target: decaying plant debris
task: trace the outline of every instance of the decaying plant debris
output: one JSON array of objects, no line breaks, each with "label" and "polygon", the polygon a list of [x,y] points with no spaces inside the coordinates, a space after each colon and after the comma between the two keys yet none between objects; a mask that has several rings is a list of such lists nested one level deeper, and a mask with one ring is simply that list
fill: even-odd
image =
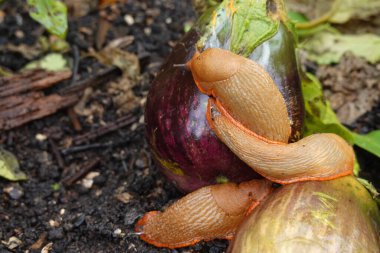
[{"label": "decaying plant debris", "polygon": [[[13,182],[0,178],[0,252],[7,252],[82,252],[225,252],[227,241],[215,241],[198,244],[192,247],[175,251],[154,248],[146,244],[133,234],[133,227],[137,219],[147,211],[161,209],[163,205],[182,195],[158,173],[154,166],[145,140],[143,120],[143,105],[151,81],[171,49],[184,33],[184,25],[195,21],[195,16],[190,1],[167,0],[163,1],[144,0],[120,2],[100,10],[89,5],[86,10],[70,20],[67,41],[70,48],[59,53],[73,61],[71,71],[41,87],[32,82],[23,91],[11,92],[8,87],[0,102],[0,145],[15,154],[22,170],[29,176],[27,181]],[[0,12],[0,33],[6,35],[0,39],[0,44],[25,45],[35,48],[41,36],[45,37],[50,51],[55,40],[35,22],[29,16],[24,2],[19,0],[6,2]],[[117,113],[119,108],[109,94],[116,91],[111,83],[120,83],[124,75],[118,68],[104,65],[90,55],[93,50],[98,52],[115,40],[127,36],[133,36],[133,41],[121,49],[136,56],[141,69],[136,79],[132,78],[127,86],[123,86],[133,97],[133,103],[124,111]],[[19,70],[29,62],[42,56],[47,52],[42,50],[27,57],[18,51],[1,48],[0,53],[0,65],[6,73],[14,74],[12,78],[21,77]],[[376,106],[358,119],[352,126],[358,131],[366,132],[380,128],[380,107]],[[359,160],[364,171],[363,175],[372,180],[380,188],[379,178],[371,172],[380,166],[380,161],[370,154],[360,150]],[[20,104],[22,109],[29,108],[26,103],[37,100],[43,103],[48,100],[54,107],[37,106],[38,118],[26,110],[22,110],[11,117],[17,121],[9,121],[9,113],[17,108],[11,105]],[[74,109],[88,88],[91,89],[82,109],[92,109],[84,116]],[[63,74],[38,71],[31,71],[40,80]],[[344,82],[331,74],[321,77],[324,84]],[[100,16],[110,23],[102,36],[98,35]],[[358,79],[364,82],[366,75],[358,75]],[[314,72],[320,73],[318,66],[313,66]],[[336,70],[341,71],[339,67],[331,66]],[[364,65],[374,67],[365,61]],[[12,82],[12,89],[18,86]],[[346,65],[352,61],[348,57]],[[4,121],[6,111],[8,119]],[[0,84],[1,93],[4,85]]]}]

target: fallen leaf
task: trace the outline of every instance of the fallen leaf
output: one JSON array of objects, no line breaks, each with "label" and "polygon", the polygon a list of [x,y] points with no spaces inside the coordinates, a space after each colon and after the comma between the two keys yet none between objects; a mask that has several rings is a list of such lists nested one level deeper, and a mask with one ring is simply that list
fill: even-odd
[{"label": "fallen leaf", "polygon": [[53,248],[53,242],[51,242],[49,243],[42,248],[41,253],[49,253]]},{"label": "fallen leaf", "polygon": [[[140,79],[140,68],[139,61],[138,57],[134,54],[133,54],[118,48],[126,43],[112,42],[99,52],[92,52],[91,55],[99,60],[103,64],[108,65],[112,65],[117,67],[123,71],[123,76],[117,81],[110,83],[108,87],[108,92],[112,97],[113,101],[118,108],[117,113],[122,114],[129,112],[138,106],[140,100],[135,95],[132,89]],[[130,39],[126,39],[126,42],[130,42]]]},{"label": "fallen leaf", "polygon": [[44,69],[50,71],[58,71],[69,70],[68,63],[66,59],[64,58],[62,54],[56,53],[51,53],[38,60],[29,63],[23,68],[26,69]]},{"label": "fallen leaf", "polygon": [[287,0],[287,7],[292,11],[301,13],[307,16],[310,20],[315,20],[320,19],[322,16],[325,22],[337,23],[341,24],[353,19],[369,20],[370,17],[380,14],[380,1],[376,0],[334,0],[336,1],[328,0]]},{"label": "fallen leaf", "polygon": [[13,250],[17,248],[23,244],[23,242],[21,240],[14,236],[11,237],[7,240],[9,241],[2,241],[0,242],[8,248],[8,249]]},{"label": "fallen leaf", "polygon": [[87,122],[88,122],[92,123],[95,116],[96,116],[101,119],[103,118],[104,109],[102,105],[95,101],[96,102],[90,102],[93,94],[93,89],[90,87],[86,89],[85,90],[81,98],[78,102],[74,107],[74,109],[75,113],[81,116],[86,116],[87,118]]},{"label": "fallen leaf", "polygon": [[64,40],[54,35],[50,35],[49,38],[42,36],[38,38],[37,42],[32,45],[24,44],[15,45],[13,44],[7,44],[0,47],[0,50],[3,51],[16,52],[21,54],[25,58],[29,60],[35,59],[50,51],[61,53],[66,52],[70,50],[70,45]]},{"label": "fallen leaf", "polygon": [[28,3],[32,8],[29,13],[32,18],[44,26],[50,33],[55,35],[61,38],[65,38],[67,31],[68,27],[67,16],[67,8],[63,2],[56,0],[28,0]]},{"label": "fallen leaf", "polygon": [[352,19],[359,19],[366,20],[370,17],[380,14],[380,0],[335,0],[335,2],[338,2],[339,6],[335,12],[329,20],[329,22],[336,23],[344,23]]},{"label": "fallen leaf", "polygon": [[87,15],[90,12],[96,9],[98,3],[96,2],[98,1],[88,0],[80,0],[82,1],[74,0],[64,0],[64,2],[68,8],[69,12],[70,15],[76,18],[82,17]]},{"label": "fallen leaf", "polygon": [[21,45],[8,44],[4,46],[0,49],[5,50],[12,52],[17,52],[21,54],[24,57],[29,60],[31,60],[35,58],[40,56],[44,51],[42,47],[41,47],[39,43],[34,44],[36,45],[19,44]]},{"label": "fallen leaf", "polygon": [[11,77],[13,74],[11,71],[1,66],[0,67],[0,77]]},{"label": "fallen leaf", "polygon": [[35,250],[37,250],[41,248],[45,241],[47,236],[47,233],[46,232],[42,232],[40,235],[38,240],[30,246],[30,249]]},{"label": "fallen leaf", "polygon": [[299,46],[307,52],[307,58],[320,64],[325,64],[338,63],[343,55],[347,52],[350,52],[357,56],[365,58],[369,62],[373,64],[380,61],[380,36],[372,34],[346,35],[344,34],[334,33],[327,31],[323,31],[316,34]]},{"label": "fallen leaf", "polygon": [[112,26],[110,22],[105,18],[100,17],[98,23],[97,29],[96,36],[95,44],[97,49],[101,49],[103,46],[106,40],[106,35],[107,37],[108,32]]},{"label": "fallen leaf", "polygon": [[115,66],[122,70],[124,74],[128,75],[128,76],[133,82],[138,81],[140,74],[140,68],[139,61],[138,57],[134,54],[123,50],[119,48],[120,44],[114,43],[112,40],[109,45],[108,45],[102,50],[98,52],[92,52],[91,55],[99,60],[102,64]]},{"label": "fallen leaf", "polygon": [[0,177],[13,181],[23,180],[27,180],[27,176],[20,169],[20,167],[17,159],[13,154],[6,150],[0,147]]},{"label": "fallen leaf", "polygon": [[123,75],[118,81],[114,82],[112,82],[109,84],[107,92],[111,95],[114,103],[117,107],[118,108],[117,113],[122,114],[130,112],[139,105],[139,101],[140,101],[135,95],[132,89],[133,88],[133,84],[129,78],[128,75]]}]

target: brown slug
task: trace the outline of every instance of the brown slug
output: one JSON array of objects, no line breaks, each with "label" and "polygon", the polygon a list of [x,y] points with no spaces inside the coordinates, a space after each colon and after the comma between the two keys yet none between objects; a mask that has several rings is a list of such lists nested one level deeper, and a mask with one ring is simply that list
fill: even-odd
[{"label": "brown slug", "polygon": [[[316,134],[305,138],[295,143],[286,144],[291,131],[285,101],[277,87],[267,72],[253,61],[225,50],[214,48],[210,48],[201,53],[195,54],[193,58],[188,62],[188,66],[200,91],[210,96],[207,113],[207,119],[210,126],[221,141],[229,147],[231,151],[258,173],[272,181],[283,184],[309,180],[327,180],[351,174],[354,166],[354,153],[351,146],[338,136],[334,134]],[[268,136],[268,132],[274,134]]]},{"label": "brown slug", "polygon": [[215,98],[216,103],[221,105],[237,120],[246,127],[259,135],[271,140],[285,142],[287,142],[291,133],[291,123],[289,118],[285,100],[270,75],[258,64],[251,60],[226,50],[215,48],[210,48],[201,53],[196,53],[193,57],[187,64],[200,91]]},{"label": "brown slug", "polygon": [[224,143],[242,160],[257,172],[271,181],[283,184],[287,184],[301,181],[316,180],[328,180],[348,175],[353,173],[354,161],[354,153],[352,147],[343,139],[335,134],[314,134],[302,139],[297,142],[288,144],[269,140],[251,131],[238,122],[222,107],[217,105],[214,99],[210,99],[208,105],[207,118],[211,127],[218,137]]},{"label": "brown slug", "polygon": [[135,231],[139,234],[141,239],[158,247],[178,248],[191,245],[202,240],[210,240],[218,238],[231,239],[242,220],[262,201],[272,192],[272,182],[263,180],[253,180],[239,184],[229,183],[203,187],[185,196],[171,205],[164,212],[153,211],[146,214],[136,224]]}]

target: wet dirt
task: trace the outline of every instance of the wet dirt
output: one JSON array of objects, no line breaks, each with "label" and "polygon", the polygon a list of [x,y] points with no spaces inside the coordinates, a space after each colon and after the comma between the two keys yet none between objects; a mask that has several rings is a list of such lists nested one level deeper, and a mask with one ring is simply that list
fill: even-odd
[{"label": "wet dirt", "polygon": [[[82,150],[67,150],[62,154],[63,166],[54,149],[64,150],[72,138],[101,126],[108,122],[113,122],[119,117],[113,104],[107,97],[107,90],[102,85],[92,96],[90,101],[97,101],[105,110],[102,118],[96,118],[89,122],[84,117],[79,119],[83,128],[81,132],[75,131],[65,110],[43,119],[38,120],[13,130],[0,133],[0,145],[16,155],[24,172],[29,176],[27,181],[15,183],[0,179],[0,252],[41,252],[42,247],[51,247],[50,252],[137,252],[142,253],[165,252],[181,253],[201,252],[218,253],[225,252],[229,242],[221,240],[200,243],[191,247],[176,250],[158,249],[143,242],[133,232],[135,221],[148,211],[161,209],[182,195],[155,168],[144,137],[143,108],[142,102],[133,112],[137,119],[133,124],[98,138],[89,144],[100,144],[101,148],[95,147]],[[129,51],[135,53],[140,61],[142,78],[134,89],[135,95],[142,101],[146,95],[152,80],[173,46],[184,33],[184,23],[196,20],[190,1],[165,0],[167,1],[146,0],[142,1],[130,1],[118,7],[120,13],[113,22],[105,40],[110,41],[116,38],[128,35],[134,36],[134,42],[128,47]],[[0,25],[1,45],[11,42],[17,44],[33,44],[41,32],[38,25],[28,17],[22,2],[17,1],[17,4],[7,5],[3,11],[9,13]],[[86,51],[95,46],[95,33],[80,34],[79,29],[85,27],[90,31],[95,31],[100,17],[95,10],[87,15],[70,22],[68,40],[71,46],[75,45],[81,50]],[[350,126],[361,133],[380,128],[380,103]],[[362,150],[358,150],[359,158],[363,168],[363,175],[380,187],[380,177],[376,170],[380,165],[380,160]],[[78,79],[83,79],[105,67],[92,58],[84,58],[79,62]],[[0,54],[0,64],[16,71],[28,61],[21,56],[8,52]],[[84,178],[70,185],[64,184],[65,179],[77,173],[90,162],[98,157],[99,161]],[[25,33],[23,39],[15,36],[16,30]],[[323,79],[327,83],[336,77],[332,74]],[[133,23],[127,24],[127,16],[133,18]],[[9,241],[15,247],[10,247]]]}]

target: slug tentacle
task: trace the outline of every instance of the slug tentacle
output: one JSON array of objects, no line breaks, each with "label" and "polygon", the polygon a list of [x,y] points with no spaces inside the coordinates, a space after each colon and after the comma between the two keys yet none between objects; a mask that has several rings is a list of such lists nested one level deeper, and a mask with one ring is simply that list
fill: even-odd
[{"label": "slug tentacle", "polygon": [[297,142],[289,144],[268,140],[244,127],[240,123],[233,119],[224,108],[217,105],[213,99],[209,99],[207,114],[207,118],[211,127],[221,141],[229,147],[237,156],[251,167],[257,172],[270,180],[278,183],[285,184],[301,181],[314,180],[328,180],[351,174],[353,173],[354,159],[354,153],[352,147],[336,134],[315,134],[302,139]]},{"label": "slug tentacle", "polygon": [[136,224],[135,231],[142,233],[140,236],[143,240],[158,247],[178,248],[191,245],[202,240],[211,240],[217,238],[231,239],[242,219],[272,191],[272,183],[266,180],[253,180],[238,185],[233,183],[222,184],[204,187],[187,195],[170,206],[163,212],[154,211],[146,214]]},{"label": "slug tentacle", "polygon": [[231,115],[235,119],[247,128],[268,139],[278,141],[287,142],[291,134],[291,126],[286,105],[285,100],[270,75],[258,64],[253,61],[225,50],[214,48],[210,48],[201,53],[197,53],[187,64],[200,91],[215,98],[217,103],[225,108]]}]

